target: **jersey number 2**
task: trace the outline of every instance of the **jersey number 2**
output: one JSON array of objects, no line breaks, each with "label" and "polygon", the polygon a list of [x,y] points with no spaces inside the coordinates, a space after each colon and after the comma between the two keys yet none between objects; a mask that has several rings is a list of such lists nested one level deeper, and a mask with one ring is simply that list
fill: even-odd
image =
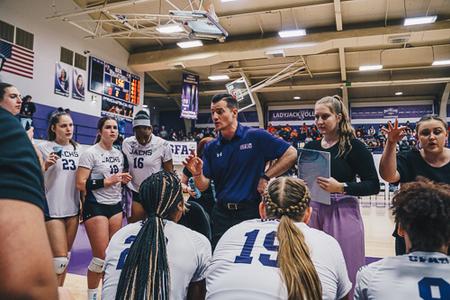
[{"label": "jersey number 2", "polygon": [[[235,263],[251,264],[253,259],[251,255],[259,231],[260,230],[256,229],[245,234],[246,240],[240,255],[235,257]],[[276,234],[275,230],[265,235],[263,244],[264,248],[269,251],[278,252],[278,246],[274,244]],[[277,267],[277,260],[270,259],[270,254],[262,254],[262,252],[259,256],[259,260],[262,265],[270,267]]]},{"label": "jersey number 2", "polygon": [[[120,253],[119,260],[116,267],[117,270],[121,270],[123,267],[127,256],[129,251],[129,248],[126,248]],[[125,239],[124,244],[129,244],[133,243],[136,238],[136,236],[134,235],[132,235]]]}]

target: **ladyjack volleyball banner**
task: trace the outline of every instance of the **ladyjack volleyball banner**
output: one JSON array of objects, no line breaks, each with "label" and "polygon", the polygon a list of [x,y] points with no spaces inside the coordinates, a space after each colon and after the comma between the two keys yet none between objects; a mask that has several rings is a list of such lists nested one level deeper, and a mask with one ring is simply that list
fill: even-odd
[{"label": "ladyjack volleyball banner", "polygon": [[300,108],[298,109],[293,109],[273,110],[269,110],[268,113],[269,114],[268,121],[272,125],[287,125],[285,124],[294,125],[302,125],[303,123],[310,124],[314,121],[314,108]]},{"label": "ladyjack volleyball banner", "polygon": [[84,101],[85,99],[85,90],[86,74],[87,73],[82,70],[75,68],[73,68],[72,79],[72,98],[75,99]]},{"label": "ladyjack volleyball banner", "polygon": [[187,119],[197,119],[198,110],[199,92],[199,76],[194,74],[188,73],[183,73],[183,79],[181,99],[181,113],[180,117]]},{"label": "ladyjack volleyball banner", "polygon": [[55,72],[54,89],[54,93],[62,96],[69,97],[69,91],[70,81],[71,69],[72,67],[66,64],[59,62],[56,63]]}]

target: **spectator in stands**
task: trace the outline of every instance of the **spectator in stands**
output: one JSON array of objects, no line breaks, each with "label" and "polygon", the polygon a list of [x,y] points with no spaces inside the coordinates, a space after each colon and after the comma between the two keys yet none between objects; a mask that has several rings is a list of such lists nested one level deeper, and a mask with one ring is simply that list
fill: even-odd
[{"label": "spectator in stands", "polygon": [[[359,207],[358,196],[375,195],[380,191],[380,184],[372,155],[365,144],[356,139],[354,130],[351,126],[347,109],[339,96],[327,96],[317,101],[315,105],[315,121],[323,137],[321,140],[309,142],[304,148],[329,152],[331,159],[331,178],[318,177],[317,181],[320,187],[331,194],[331,205],[327,205],[316,202],[312,202],[313,211],[310,223],[312,227],[322,230],[336,238],[341,246],[346,262],[350,279],[354,284],[357,270],[365,264],[364,239],[364,229]],[[360,181],[356,180],[358,174]]]},{"label": "spectator in stands", "polygon": [[368,131],[368,135],[371,137],[373,137],[377,134],[376,133],[375,129],[373,125],[371,125]]},{"label": "spectator in stands", "polygon": [[22,104],[21,109],[19,114],[21,121],[23,127],[27,130],[32,126],[32,119],[33,115],[36,111],[36,109],[35,105],[32,101],[32,97],[30,95],[26,95],[26,96],[22,98]]},{"label": "spectator in stands", "polygon": [[277,130],[276,128],[271,125],[271,123],[268,123],[267,131],[268,129],[269,133],[274,134]]},{"label": "spectator in stands", "polygon": [[159,133],[160,137],[164,139],[168,139],[169,137],[169,135],[167,131],[166,130],[164,125],[162,125],[160,130]]},{"label": "spectator in stands", "polygon": [[0,135],[0,238],[1,242],[0,255],[0,299],[57,299],[57,281],[53,270],[52,255],[45,228],[44,219],[45,204],[44,183],[41,167],[36,154],[30,141],[20,123],[14,116],[20,112],[21,100],[20,94],[16,87],[10,84],[0,82]]},{"label": "spectator in stands", "polygon": [[[416,180],[416,176],[421,176],[436,182],[450,184],[450,149],[445,146],[448,134],[446,130],[447,124],[442,118],[432,115],[425,115],[416,123],[417,139],[420,146],[420,150],[414,149],[396,154],[396,145],[406,134],[406,127],[398,125],[397,118],[394,123],[389,122],[387,128],[383,128],[383,132],[387,135],[387,141],[379,165],[380,176],[389,183],[404,183]],[[406,249],[404,239],[399,236],[396,229],[393,234],[396,238],[396,254],[399,255],[405,254]]]},{"label": "spectator in stands", "polygon": [[358,272],[355,293],[355,300],[382,299],[450,299],[450,269],[448,251],[450,236],[450,186],[445,184],[438,184],[424,181],[405,183],[393,198],[393,213],[395,217],[395,221],[399,224],[398,233],[406,239],[406,255],[385,258],[369,265],[365,266]]}]

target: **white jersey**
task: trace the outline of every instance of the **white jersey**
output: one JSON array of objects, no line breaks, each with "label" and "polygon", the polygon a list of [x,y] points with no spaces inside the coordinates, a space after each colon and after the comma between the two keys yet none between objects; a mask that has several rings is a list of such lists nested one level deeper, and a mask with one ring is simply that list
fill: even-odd
[{"label": "white jersey", "polygon": [[62,146],[53,141],[46,141],[39,144],[38,148],[42,154],[44,160],[46,160],[50,153],[55,152],[53,148],[56,147],[62,147],[61,158],[57,160],[55,164],[49,167],[47,171],[44,172],[45,191],[50,217],[59,218],[74,216],[79,213],[80,201],[80,193],[76,187],[76,172],[78,165],[80,153],[80,149],[79,145],[75,150],[72,144]]},{"label": "white jersey", "polygon": [[[167,243],[167,255],[170,274],[170,300],[184,300],[187,295],[187,291],[188,287],[191,282],[197,282],[205,279],[205,270],[211,258],[211,246],[208,240],[204,236],[197,232],[193,231],[186,227],[175,223],[171,221],[165,220],[164,232]],[[102,291],[102,299],[115,299],[117,287],[128,250],[134,241],[144,222],[141,221],[127,225],[114,234],[106,250],[105,266],[104,267],[105,272]]]},{"label": "white jersey", "polygon": [[377,299],[390,300],[405,299],[409,300],[432,299],[450,299],[450,257],[442,253],[432,252],[412,252],[412,253],[400,256],[392,257],[388,257],[363,267],[358,271],[355,290],[355,299]]},{"label": "white jersey", "polygon": [[139,192],[140,184],[148,177],[153,174],[162,170],[163,163],[172,160],[172,154],[169,143],[165,140],[152,134],[150,144],[142,145],[138,142],[135,136],[128,137],[123,141],[122,150],[128,161],[129,169],[132,179],[127,186],[135,192]]},{"label": "white jersey", "polygon": [[[231,228],[222,236],[215,249],[212,261],[207,271],[207,299],[212,300],[240,299],[251,300],[288,299],[286,286],[283,281],[281,272],[277,266],[278,244],[276,233],[280,221],[273,220],[265,221],[255,219],[243,222]],[[322,287],[323,299],[339,299],[348,294],[352,285],[348,277],[346,266],[340,246],[334,238],[325,233],[309,227],[304,223],[295,223],[304,235],[306,243],[310,251],[312,260],[321,282]]]},{"label": "white jersey", "polygon": [[[117,173],[121,173],[123,170],[123,163],[124,161],[122,152],[113,147],[111,150],[104,150],[99,144],[95,144],[87,149],[81,156],[79,162],[79,167],[83,167],[91,170],[90,179],[104,179]],[[103,204],[111,205],[119,203],[122,197],[121,193],[122,189],[120,182],[112,186],[97,189],[87,192],[86,201],[95,202]]]}]

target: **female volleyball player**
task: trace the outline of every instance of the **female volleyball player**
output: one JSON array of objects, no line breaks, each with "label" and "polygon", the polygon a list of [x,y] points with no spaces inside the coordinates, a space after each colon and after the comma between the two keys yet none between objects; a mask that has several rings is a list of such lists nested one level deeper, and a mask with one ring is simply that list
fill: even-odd
[{"label": "female volleyball player", "polygon": [[48,140],[38,145],[38,148],[42,155],[44,160],[44,177],[46,197],[49,211],[46,217],[46,224],[47,232],[53,252],[54,268],[58,277],[59,285],[63,285],[67,266],[70,258],[70,253],[76,234],[78,227],[78,217],[80,206],[80,193],[76,187],[76,172],[80,155],[80,147],[73,139],[73,121],[68,111],[61,108],[51,114],[47,131],[48,135]]},{"label": "female volleyball player", "polygon": [[280,177],[270,182],[259,208],[261,219],[256,219],[245,221],[229,229],[222,237],[216,246],[211,264],[207,272],[207,299],[245,299],[252,300],[287,299],[292,300],[307,299],[311,300],[328,299],[346,299],[352,286],[349,280],[342,252],[337,241],[326,233],[308,227],[307,223],[311,215],[310,200],[310,193],[301,179],[289,177]]},{"label": "female volleyball player", "polygon": [[148,217],[146,220],[130,224],[122,228],[113,236],[106,252],[105,273],[102,294],[102,299],[156,299],[163,300],[204,299],[205,289],[204,274],[211,256],[211,247],[209,242],[204,236],[181,225],[176,224],[184,212],[184,203],[180,181],[176,175],[164,170],[153,174],[142,182],[139,192],[141,203]]},{"label": "female volleyball player", "polygon": [[122,152],[113,147],[113,143],[118,137],[118,125],[116,120],[110,117],[102,117],[98,123],[98,133],[96,144],[87,149],[80,157],[77,175],[77,187],[85,196],[83,208],[83,218],[89,240],[91,245],[93,257],[88,267],[88,300],[97,299],[97,290],[99,282],[102,276],[105,254],[105,250],[111,237],[122,226],[122,208],[121,204],[122,192],[122,184],[126,184],[131,180],[131,176],[127,173],[122,173],[124,160]]}]

